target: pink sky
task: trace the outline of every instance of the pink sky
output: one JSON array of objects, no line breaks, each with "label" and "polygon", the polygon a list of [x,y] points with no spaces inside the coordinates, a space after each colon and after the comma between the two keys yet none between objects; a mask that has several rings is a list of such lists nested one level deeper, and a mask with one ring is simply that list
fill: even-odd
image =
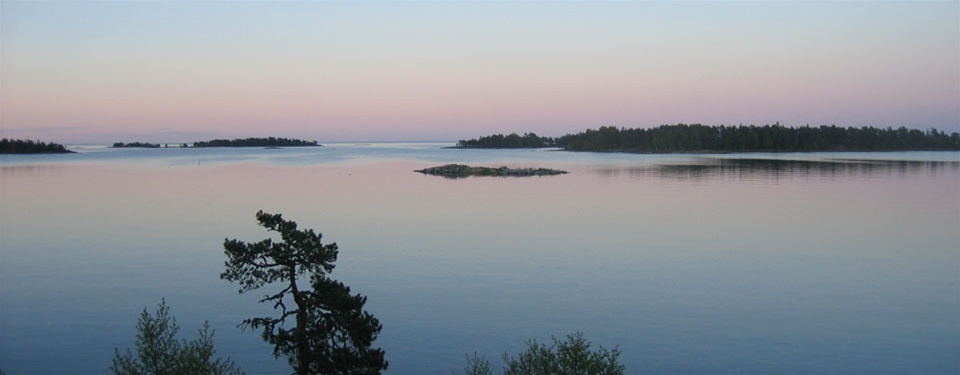
[{"label": "pink sky", "polygon": [[553,136],[600,126],[645,127],[676,123],[821,125],[934,128],[960,132],[960,2],[724,2],[498,3],[156,2],[5,2],[0,3],[0,136],[15,138],[36,138],[64,143],[110,143],[116,141],[186,142],[217,137],[278,136],[333,141],[454,140],[501,132],[533,132]]}]

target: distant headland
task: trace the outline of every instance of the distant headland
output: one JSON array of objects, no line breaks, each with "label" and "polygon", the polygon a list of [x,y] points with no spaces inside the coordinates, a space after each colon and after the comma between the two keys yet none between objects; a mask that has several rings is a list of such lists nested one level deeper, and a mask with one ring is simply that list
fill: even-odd
[{"label": "distant headland", "polygon": [[74,153],[74,152],[66,149],[63,145],[55,143],[51,143],[29,140],[20,140],[3,138],[0,142],[0,154],[55,154]]},{"label": "distant headland", "polygon": [[920,150],[960,150],[960,133],[949,134],[935,129],[924,131],[902,127],[895,129],[891,128],[822,126],[786,127],[778,124],[758,126],[709,126],[698,124],[663,125],[648,129],[637,128],[632,129],[607,126],[557,138],[541,137],[533,133],[504,135],[498,134],[467,140],[460,140],[454,148],[541,148],[554,147],[569,151],[591,151],[655,153],[713,152],[804,152],[827,151],[897,151]]}]

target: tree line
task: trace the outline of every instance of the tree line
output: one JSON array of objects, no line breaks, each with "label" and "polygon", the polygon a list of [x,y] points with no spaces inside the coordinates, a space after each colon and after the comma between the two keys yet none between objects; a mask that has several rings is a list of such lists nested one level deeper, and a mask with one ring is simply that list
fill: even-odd
[{"label": "tree line", "polygon": [[[954,132],[950,134],[932,128],[926,131],[905,128],[839,127],[835,125],[814,127],[786,127],[778,124],[758,126],[710,126],[698,124],[663,125],[653,128],[621,128],[606,126],[574,134],[568,134],[555,139],[529,133],[522,137],[516,134],[505,136],[501,134],[459,141],[456,147],[477,148],[557,147],[571,151],[610,151],[652,153],[697,152],[750,152],[865,151],[938,150],[960,150],[960,133]],[[529,138],[529,142],[517,142]]]},{"label": "tree line", "polygon": [[555,140],[550,137],[541,137],[533,133],[526,133],[522,136],[516,133],[512,133],[508,135],[498,134],[467,140],[461,140],[457,142],[456,148],[536,148],[555,147]]},{"label": "tree line", "polygon": [[51,142],[49,143],[39,141],[11,139],[3,138],[0,142],[0,154],[32,154],[55,153],[73,153],[60,144]]},{"label": "tree line", "polygon": [[289,147],[312,146],[319,146],[318,141],[310,141],[295,139],[268,137],[270,138],[251,138],[227,140],[228,139],[216,139],[205,141],[194,142],[192,147]]}]

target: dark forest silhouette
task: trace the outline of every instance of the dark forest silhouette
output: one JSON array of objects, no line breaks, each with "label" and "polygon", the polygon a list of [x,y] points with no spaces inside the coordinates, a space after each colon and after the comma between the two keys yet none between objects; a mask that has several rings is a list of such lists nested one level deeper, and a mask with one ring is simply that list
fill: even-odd
[{"label": "dark forest silhouette", "polygon": [[949,134],[935,129],[925,131],[901,127],[897,129],[889,128],[820,126],[786,127],[778,124],[759,126],[716,126],[677,124],[646,129],[638,128],[619,128],[608,126],[588,130],[575,134],[568,134],[558,138],[540,137],[533,133],[504,135],[499,134],[467,140],[460,140],[456,146],[460,148],[530,148],[557,147],[571,151],[611,151],[649,153],[701,152],[793,152],[816,151],[892,151],[915,150],[960,150],[960,133]]},{"label": "dark forest silhouette", "polygon": [[310,141],[295,139],[268,137],[270,138],[250,138],[229,140],[223,139],[217,139],[206,141],[194,142],[192,147],[289,147],[312,146],[320,146],[317,141]]},{"label": "dark forest silhouette", "polygon": [[36,154],[59,153],[73,153],[73,151],[69,151],[63,145],[51,142],[51,143],[29,140],[20,140],[3,138],[0,142],[0,154]]}]

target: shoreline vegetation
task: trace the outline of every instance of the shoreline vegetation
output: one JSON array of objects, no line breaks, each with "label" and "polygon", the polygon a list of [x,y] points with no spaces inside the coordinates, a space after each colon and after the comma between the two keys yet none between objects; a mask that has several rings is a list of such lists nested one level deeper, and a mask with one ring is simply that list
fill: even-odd
[{"label": "shoreline vegetation", "polygon": [[539,136],[534,133],[483,136],[479,138],[459,141],[453,148],[500,149],[523,148],[557,148],[568,151],[651,153],[726,153],[749,152],[806,152],[829,151],[905,151],[960,150],[960,133],[949,134],[932,128],[926,131],[905,128],[841,127],[824,125],[819,127],[786,127],[778,124],[758,126],[710,126],[698,124],[663,125],[649,129],[635,128],[631,129],[606,126],[556,138]]},{"label": "shoreline vegetation", "polygon": [[282,147],[318,147],[322,146],[316,140],[310,141],[295,139],[268,137],[270,138],[251,138],[227,140],[225,139],[215,139],[207,141],[194,142],[192,147]]},{"label": "shoreline vegetation", "polygon": [[61,144],[51,142],[49,143],[39,141],[11,139],[3,138],[0,142],[0,154],[57,154],[76,153],[69,150]]},{"label": "shoreline vegetation", "polygon": [[510,168],[503,166],[497,168],[483,167],[474,167],[458,164],[449,164],[441,166],[433,167],[413,171],[421,174],[440,176],[448,178],[463,178],[473,176],[513,177],[549,176],[553,175],[566,174],[566,171],[543,168]]}]

